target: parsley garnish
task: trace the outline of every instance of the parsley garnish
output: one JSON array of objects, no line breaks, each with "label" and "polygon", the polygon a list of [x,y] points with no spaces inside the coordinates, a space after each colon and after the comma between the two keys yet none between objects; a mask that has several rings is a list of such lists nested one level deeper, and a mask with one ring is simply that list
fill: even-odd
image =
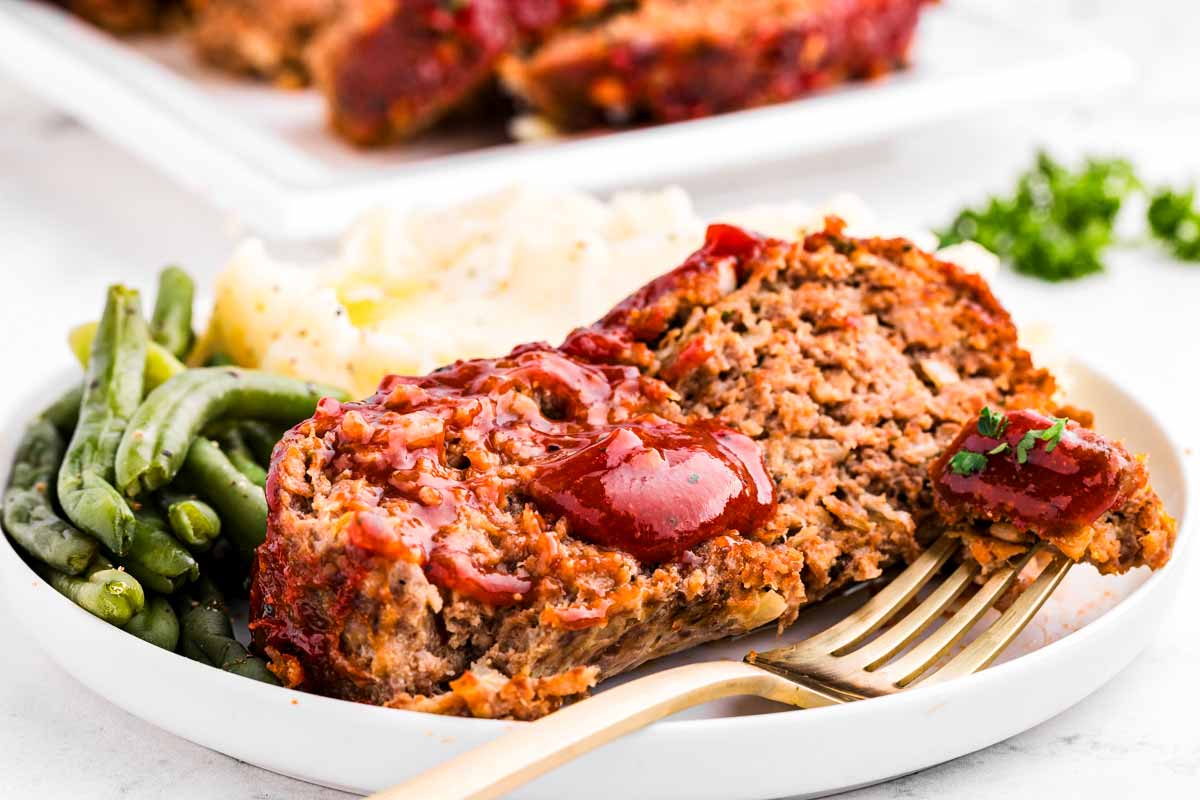
[{"label": "parsley garnish", "polygon": [[1027,463],[1028,451],[1036,444],[1037,432],[1031,430],[1026,433],[1019,442],[1016,449],[1017,463],[1022,464]]},{"label": "parsley garnish", "polygon": [[1054,424],[1048,428],[1040,430],[1030,430],[1023,435],[1016,448],[1017,463],[1024,465],[1027,461],[1029,452],[1039,440],[1046,443],[1044,451],[1051,454],[1060,441],[1067,422],[1065,418],[1052,417]]},{"label": "parsley garnish", "polygon": [[1200,213],[1195,206],[1195,187],[1178,192],[1162,188],[1152,196],[1147,212],[1147,220],[1152,235],[1163,243],[1177,259],[1188,261],[1200,261]]},{"label": "parsley garnish", "polygon": [[[1015,448],[1016,462],[1023,465],[1027,462],[1029,453],[1039,441],[1045,443],[1044,452],[1051,453],[1058,445],[1069,421],[1065,418],[1051,417],[1053,424],[1045,429],[1027,431],[1021,438]],[[961,450],[950,459],[949,466],[952,471],[961,476],[969,476],[983,471],[987,465],[987,456],[1002,454],[1010,450],[1010,445],[1003,441],[984,453]],[[1000,438],[1008,428],[1009,422],[1007,416],[984,407],[980,412],[977,429],[981,435],[995,439]]]},{"label": "parsley garnish", "polygon": [[1008,426],[1009,422],[1006,416],[1002,413],[994,412],[986,406],[981,409],[977,425],[977,429],[980,434],[987,437],[997,439],[1001,437]]},{"label": "parsley garnish", "polygon": [[1013,264],[1017,271],[1051,281],[1076,278],[1103,270],[1102,252],[1114,239],[1114,222],[1125,198],[1140,186],[1129,162],[1121,159],[1089,159],[1080,169],[1072,170],[1060,165],[1043,152],[1038,154],[1034,167],[1019,177],[1014,195],[994,196],[984,206],[962,210],[948,228],[940,232],[941,246],[972,239]]},{"label": "parsley garnish", "polygon": [[[1017,271],[1051,281],[1071,279],[1102,271],[1104,250],[1116,240],[1115,221],[1125,199],[1144,190],[1129,161],[1122,159],[1087,159],[1079,168],[1067,168],[1041,151],[1032,167],[1019,177],[1013,193],[993,196],[980,206],[961,209],[949,227],[939,232],[941,247],[964,241],[975,241],[1010,262]],[[1146,221],[1150,232],[1177,260],[1200,262],[1200,210],[1197,206],[1195,186],[1177,191],[1168,187],[1146,194],[1148,202]]]},{"label": "parsley garnish", "polygon": [[950,459],[949,465],[952,471],[961,476],[969,476],[983,471],[987,464],[987,459],[984,454],[961,450]]},{"label": "parsley garnish", "polygon": [[1042,439],[1047,442],[1045,452],[1050,453],[1056,448],[1060,441],[1068,420],[1065,418],[1058,418],[1054,417],[1055,422],[1053,426],[1043,432]]},{"label": "parsley garnish", "polygon": [[[952,471],[961,476],[968,476],[982,471],[986,468],[988,455],[995,455],[1005,452],[1009,446],[1006,442],[1002,442],[985,453],[980,453],[964,450],[957,453],[951,458],[949,465]],[[1009,421],[1003,413],[995,412],[986,406],[981,409],[977,425],[977,430],[981,435],[991,438],[999,438],[1008,427]]]}]

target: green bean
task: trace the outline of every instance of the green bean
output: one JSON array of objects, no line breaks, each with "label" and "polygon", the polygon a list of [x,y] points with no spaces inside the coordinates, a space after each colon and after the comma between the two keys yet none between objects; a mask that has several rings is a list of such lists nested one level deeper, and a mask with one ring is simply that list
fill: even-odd
[{"label": "green bean", "polygon": [[202,577],[213,581],[226,597],[248,598],[249,582],[249,572],[246,568],[247,563],[227,536],[221,536],[214,542],[213,547],[198,556],[201,565]]},{"label": "green bean", "polygon": [[230,437],[241,439],[255,463],[264,468],[269,467],[275,445],[284,435],[286,428],[274,425],[260,420],[238,419],[222,419],[211,423],[202,431],[202,435],[217,440],[228,452]]},{"label": "green bean", "polygon": [[135,513],[134,534],[128,553],[120,559],[120,563],[143,584],[148,588],[164,594],[171,594],[190,580],[195,580],[199,575],[199,566],[195,559],[174,537],[161,517],[144,509]]},{"label": "green bean", "polygon": [[156,300],[150,324],[150,331],[153,341],[161,345],[176,358],[185,359],[195,338],[192,329],[192,309],[195,285],[186,272],[175,266],[170,266],[160,272]]},{"label": "green bean", "polygon": [[[148,341],[147,346],[144,373],[144,386],[146,391],[150,391],[186,369],[185,365],[166,349],[153,341]],[[77,359],[85,369],[89,362],[91,345],[99,323],[92,322],[77,326],[68,334],[68,341]]]},{"label": "green bean", "polygon": [[64,573],[76,575],[83,571],[97,551],[97,542],[59,517],[54,508],[51,492],[65,449],[63,438],[50,420],[38,419],[28,427],[18,447],[13,468],[3,502],[3,526],[15,542],[32,557]]},{"label": "green bean", "polygon": [[31,489],[54,478],[61,463],[65,448],[63,438],[52,423],[43,419],[35,419],[27,428],[17,448],[9,481],[9,487]]},{"label": "green bean", "polygon": [[52,423],[62,436],[69,436],[74,430],[78,422],[79,413],[82,399],[83,389],[81,384],[69,390],[60,397],[50,406],[42,412],[40,416]]},{"label": "green bean", "polygon": [[68,518],[81,530],[94,536],[114,553],[125,554],[132,540],[135,521],[132,510],[113,486],[114,459],[129,419],[137,409],[142,396],[147,334],[137,291],[114,285],[109,290],[103,315],[93,342],[82,397],[78,424],[67,449],[57,483],[58,500]]},{"label": "green bean", "polygon": [[145,641],[169,651],[174,651],[178,642],[180,632],[178,619],[175,612],[166,598],[160,595],[149,597],[141,611],[134,615],[124,627],[125,631]]},{"label": "green bean", "polygon": [[201,552],[208,549],[221,532],[221,521],[219,515],[211,506],[194,496],[166,490],[159,499],[167,516],[168,523],[178,539],[194,552]]},{"label": "green bean", "polygon": [[56,590],[87,611],[114,625],[123,626],[145,606],[144,592],[138,581],[125,572],[115,569],[102,556],[97,556],[81,576],[72,576],[41,564],[33,565],[39,575]]},{"label": "green bean", "polygon": [[345,398],[338,390],[281,376],[246,369],[221,367],[191,369],[176,376],[150,393],[131,421],[117,453],[116,464],[117,484],[130,496],[142,490],[152,491],[168,483],[181,468],[189,446],[206,424],[220,417],[245,417],[295,422],[310,416],[321,398],[327,396]]},{"label": "green bean", "polygon": [[264,467],[269,467],[275,446],[282,437],[285,431],[258,420],[242,420],[241,427],[244,438],[257,462]]},{"label": "green bean", "polygon": [[197,582],[192,601],[180,603],[180,652],[189,658],[229,672],[273,684],[279,683],[264,661],[252,655],[234,636],[232,625],[219,591],[206,577]]},{"label": "green bean", "polygon": [[180,477],[185,485],[214,506],[222,516],[222,528],[226,536],[246,559],[252,556],[255,548],[265,539],[267,519],[267,506],[263,491],[238,471],[215,443],[203,437],[195,440],[188,450]]},{"label": "green bean", "polygon": [[187,576],[167,576],[156,573],[137,562],[133,562],[126,557],[121,557],[119,561],[121,569],[135,578],[149,590],[166,595],[174,594],[187,584]]},{"label": "green bean", "polygon": [[257,463],[244,438],[240,425],[230,426],[218,440],[222,450],[237,470],[258,487],[265,487],[267,474],[265,469]]},{"label": "green bean", "polygon": [[54,513],[45,488],[27,490],[11,489],[5,495],[3,513],[3,527],[17,544],[32,557],[71,575],[79,574],[97,549],[97,542],[74,528]]}]

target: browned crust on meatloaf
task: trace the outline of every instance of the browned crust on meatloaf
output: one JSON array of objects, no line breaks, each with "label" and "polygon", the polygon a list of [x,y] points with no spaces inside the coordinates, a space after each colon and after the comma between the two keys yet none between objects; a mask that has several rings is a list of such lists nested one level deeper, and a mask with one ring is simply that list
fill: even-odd
[{"label": "browned crust on meatloaf", "polygon": [[[259,549],[252,592],[252,634],[288,685],[354,700],[443,713],[535,718],[583,692],[594,682],[663,655],[777,621],[782,630],[802,607],[849,583],[876,578],[887,565],[920,552],[919,530],[936,525],[927,472],[930,463],[984,405],[1053,410],[1054,379],[1019,346],[1013,322],[980,278],[922,252],[904,239],[849,239],[834,225],[798,243],[769,242],[741,257],[713,251],[638,293],[595,327],[574,333],[564,348],[584,360],[633,366],[644,386],[668,386],[650,402],[661,418],[684,421],[716,417],[757,441],[776,485],[777,505],[771,521],[750,535],[722,534],[668,564],[644,565],[627,553],[573,538],[565,520],[547,517],[521,493],[522,458],[503,454],[492,475],[502,492],[494,506],[465,514],[442,533],[469,549],[477,569],[523,581],[531,588],[513,602],[494,606],[440,585],[412,558],[390,558],[355,543],[352,520],[362,509],[405,515],[381,500],[379,487],[352,466],[356,454],[392,429],[409,436],[427,424],[416,415],[393,412],[381,396],[299,425],[277,447],[267,494],[271,509],[267,542]],[[1121,542],[1160,507],[1151,493],[1111,518]],[[1153,559],[1151,548],[1144,548],[1121,566]],[[523,356],[488,361],[502,367]],[[539,407],[533,387],[526,406]]]},{"label": "browned crust on meatloaf", "polygon": [[645,0],[636,11],[613,18],[604,25],[558,35],[527,56],[508,60],[502,70],[504,85],[536,111],[563,127],[577,128],[634,121],[675,121],[784,101],[852,79],[875,77],[904,65],[923,0]]},{"label": "browned crust on meatloaf", "polygon": [[337,19],[348,0],[187,0],[191,16],[189,37],[198,55],[209,64],[229,71],[267,79],[283,86],[300,86],[308,83],[310,76],[306,62],[308,46]]}]

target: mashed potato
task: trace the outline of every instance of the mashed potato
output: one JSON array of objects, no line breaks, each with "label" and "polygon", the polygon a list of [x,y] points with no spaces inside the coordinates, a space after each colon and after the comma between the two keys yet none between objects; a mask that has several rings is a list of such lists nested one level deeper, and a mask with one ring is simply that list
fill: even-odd
[{"label": "mashed potato", "polygon": [[[382,376],[391,373],[420,374],[457,359],[501,355],[519,343],[541,340],[557,343],[574,327],[591,322],[640,285],[677,265],[702,242],[705,225],[682,190],[620,194],[607,203],[582,193],[518,188],[447,209],[417,212],[376,211],[353,225],[333,259],[319,264],[292,264],[274,258],[258,240],[242,244],[218,279],[212,319],[201,353],[223,352],[238,363],[342,386],[362,397],[372,392]],[[794,238],[820,224],[826,212],[839,214],[858,232],[875,233],[868,213],[856,198],[842,196],[819,210],[795,205],[763,206],[723,215],[719,219],[783,238]]]}]

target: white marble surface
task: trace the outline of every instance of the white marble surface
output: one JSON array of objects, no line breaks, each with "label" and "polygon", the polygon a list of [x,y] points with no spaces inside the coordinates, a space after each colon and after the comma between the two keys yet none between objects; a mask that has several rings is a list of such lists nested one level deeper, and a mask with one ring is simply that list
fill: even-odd
[{"label": "white marble surface", "polygon": [[[1067,18],[1134,54],[1142,71],[1138,84],[1097,107],[1061,102],[915,130],[886,143],[845,149],[819,158],[762,166],[750,172],[685,181],[707,211],[779,198],[817,200],[835,191],[858,191],[883,218],[908,226],[941,223],[956,205],[1004,182],[1043,143],[1065,153],[1106,152],[1129,154],[1156,180],[1200,179],[1200,7],[1189,1],[1062,0],[1050,3],[1010,2],[1016,12]],[[203,276],[215,272],[238,234],[237,225],[180,190],[130,156],[0,79],[0,272],[8,283],[0,298],[0,353],[8,387],[25,373],[68,363],[61,335],[69,323],[91,316],[104,285],[116,278],[147,285],[158,265],[176,260]],[[1111,684],[1067,713],[997,746],[906,778],[846,795],[857,800],[938,797],[1179,798],[1200,796],[1200,704],[1194,682],[1200,668],[1200,566],[1191,564],[1191,580],[1150,649]],[[0,608],[0,798],[335,798],[343,795],[264,772],[163,733],[115,708],[77,684],[39,651],[18,622],[19,609]],[[1114,253],[1108,275],[1054,287],[1005,274],[997,281],[999,293],[1021,321],[1053,324],[1059,347],[1097,361],[1143,389],[1190,449],[1191,468],[1200,471],[1200,416],[1195,411],[1200,389],[1196,355],[1200,340],[1200,267],[1175,264],[1137,248]]]}]

